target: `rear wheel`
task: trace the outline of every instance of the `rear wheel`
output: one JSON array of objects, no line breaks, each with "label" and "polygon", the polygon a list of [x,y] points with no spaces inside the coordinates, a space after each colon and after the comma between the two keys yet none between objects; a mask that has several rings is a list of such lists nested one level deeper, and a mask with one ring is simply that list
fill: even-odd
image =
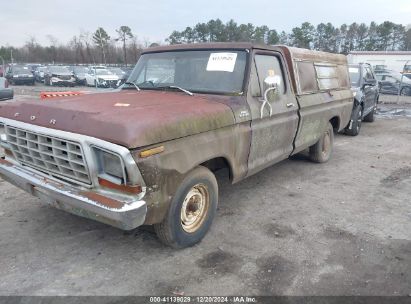
[{"label": "rear wheel", "polygon": [[218,199],[218,187],[216,179],[213,173],[205,167],[199,166],[190,172],[184,179],[173,198],[170,204],[168,212],[162,223],[154,225],[154,229],[157,235],[162,242],[167,245],[176,248],[182,248],[192,246],[201,241],[209,229],[216,212]]},{"label": "rear wheel", "polygon": [[351,128],[346,128],[345,132],[347,135],[356,136],[359,134],[361,127],[363,111],[362,107],[360,104],[356,106],[353,111],[353,115],[352,119]]},{"label": "rear wheel", "polygon": [[326,129],[317,143],[310,147],[309,152],[310,158],[313,162],[322,163],[326,162],[330,159],[332,152],[333,148],[334,134],[333,127],[329,121],[326,128]]}]

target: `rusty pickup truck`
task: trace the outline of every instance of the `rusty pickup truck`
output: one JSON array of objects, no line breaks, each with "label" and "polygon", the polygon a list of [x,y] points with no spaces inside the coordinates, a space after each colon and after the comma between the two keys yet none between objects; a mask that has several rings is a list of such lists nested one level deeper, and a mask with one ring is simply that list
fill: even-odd
[{"label": "rusty pickup truck", "polygon": [[311,160],[319,163],[326,162],[332,154],[334,133],[341,130],[348,124],[353,106],[346,56],[283,46],[267,46],[244,43],[223,43],[168,46],[151,48],[144,51],[126,83],[115,92],[58,98],[46,101],[22,101],[0,106],[1,145],[5,154],[0,160],[0,175],[4,179],[57,208],[129,231],[141,225],[152,225],[161,241],[178,249],[199,243],[209,229],[217,210],[218,186],[214,171],[227,168],[232,184],[308,148]]}]

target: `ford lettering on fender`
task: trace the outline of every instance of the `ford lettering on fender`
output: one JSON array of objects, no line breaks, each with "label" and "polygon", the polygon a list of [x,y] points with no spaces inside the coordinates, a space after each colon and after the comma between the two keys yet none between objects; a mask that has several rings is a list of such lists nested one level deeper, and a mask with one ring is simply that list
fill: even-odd
[{"label": "ford lettering on fender", "polygon": [[326,162],[332,154],[334,133],[343,129],[349,121],[353,104],[345,56],[282,46],[266,46],[243,43],[224,43],[169,46],[147,49],[142,55],[126,83],[116,92],[56,98],[46,101],[23,101],[0,106],[1,145],[5,154],[0,160],[0,174],[4,179],[57,208],[126,230],[133,229],[141,225],[152,225],[161,241],[173,247],[181,248],[197,244],[209,229],[217,210],[218,187],[214,172],[224,168],[229,171],[231,181],[235,183],[271,165],[306,149],[314,162]]}]

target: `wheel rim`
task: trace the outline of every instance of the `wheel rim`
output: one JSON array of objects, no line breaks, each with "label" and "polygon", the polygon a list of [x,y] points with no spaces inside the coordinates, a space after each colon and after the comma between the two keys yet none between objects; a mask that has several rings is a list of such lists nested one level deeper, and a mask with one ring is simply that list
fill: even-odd
[{"label": "wheel rim", "polygon": [[202,184],[198,184],[193,186],[187,194],[183,202],[181,209],[181,224],[184,231],[188,233],[194,233],[200,228],[204,221],[208,212],[210,201],[209,194],[208,190],[206,186]]},{"label": "wheel rim", "polygon": [[324,135],[322,148],[322,152],[323,156],[325,156],[327,155],[330,148],[331,142],[331,137],[330,132],[331,131],[327,130]]}]

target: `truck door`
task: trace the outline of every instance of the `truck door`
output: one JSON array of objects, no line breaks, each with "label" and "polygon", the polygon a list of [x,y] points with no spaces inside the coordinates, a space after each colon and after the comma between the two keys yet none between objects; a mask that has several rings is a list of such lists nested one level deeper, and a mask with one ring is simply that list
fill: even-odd
[{"label": "truck door", "polygon": [[[248,176],[253,174],[289,156],[293,150],[293,143],[298,126],[298,105],[290,86],[289,74],[285,67],[285,63],[281,54],[277,52],[257,51],[252,55],[250,78],[247,96],[247,101],[250,107],[251,113],[251,143],[248,164]],[[273,86],[268,85],[269,79],[275,79],[276,84]],[[264,95],[267,95],[267,101],[264,100]]]}]

